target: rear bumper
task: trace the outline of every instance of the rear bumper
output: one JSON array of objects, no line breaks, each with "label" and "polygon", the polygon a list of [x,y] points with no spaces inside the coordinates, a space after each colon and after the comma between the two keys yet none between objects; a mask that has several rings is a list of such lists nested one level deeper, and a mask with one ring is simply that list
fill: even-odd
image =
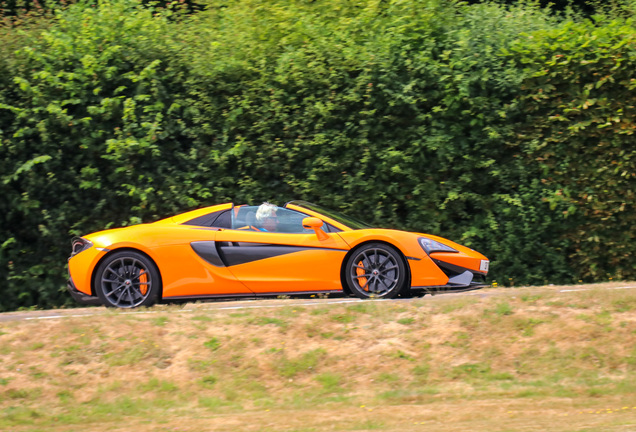
[{"label": "rear bumper", "polygon": [[86,294],[78,290],[77,289],[74,284],[72,278],[69,278],[67,284],[67,290],[71,295],[74,300],[78,303],[82,305],[91,306],[99,306],[102,304],[98,297],[91,296]]}]

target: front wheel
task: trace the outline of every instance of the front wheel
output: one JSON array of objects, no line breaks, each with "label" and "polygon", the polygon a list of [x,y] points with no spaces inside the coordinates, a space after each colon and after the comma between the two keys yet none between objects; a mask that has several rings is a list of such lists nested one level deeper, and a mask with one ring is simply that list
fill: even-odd
[{"label": "front wheel", "polygon": [[121,251],[108,256],[99,266],[96,272],[94,284],[95,292],[105,307],[132,308],[143,306],[150,306],[156,303],[160,290],[160,277],[156,265],[146,256],[134,251]]},{"label": "front wheel", "polygon": [[399,252],[391,246],[381,243],[370,243],[359,248],[350,256],[345,265],[346,282],[352,293],[359,298],[396,298],[404,288],[405,283],[408,279],[406,266]]}]

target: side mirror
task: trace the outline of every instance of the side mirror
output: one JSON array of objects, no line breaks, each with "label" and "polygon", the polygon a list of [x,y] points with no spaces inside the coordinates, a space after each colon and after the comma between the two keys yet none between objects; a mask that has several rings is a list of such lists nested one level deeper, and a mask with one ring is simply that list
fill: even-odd
[{"label": "side mirror", "polygon": [[330,237],[320,228],[323,226],[323,222],[321,219],[313,217],[307,217],[302,220],[302,224],[303,228],[308,229],[313,229],[317,236],[319,240],[325,240]]}]

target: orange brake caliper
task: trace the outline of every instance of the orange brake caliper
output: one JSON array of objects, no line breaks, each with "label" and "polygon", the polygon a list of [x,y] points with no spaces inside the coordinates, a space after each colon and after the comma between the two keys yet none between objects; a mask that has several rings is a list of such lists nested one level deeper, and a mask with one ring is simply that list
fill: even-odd
[{"label": "orange brake caliper", "polygon": [[367,290],[365,286],[367,282],[367,278],[361,276],[365,274],[365,273],[364,269],[359,267],[364,267],[364,265],[362,261],[361,260],[358,264],[358,268],[356,269],[356,273],[358,276],[358,282],[360,287],[365,287],[364,289]]},{"label": "orange brake caliper", "polygon": [[148,278],[147,273],[145,273],[139,276],[139,278],[140,286],[139,286],[141,294],[144,295],[146,294],[148,289],[148,285],[146,283],[148,282]]}]

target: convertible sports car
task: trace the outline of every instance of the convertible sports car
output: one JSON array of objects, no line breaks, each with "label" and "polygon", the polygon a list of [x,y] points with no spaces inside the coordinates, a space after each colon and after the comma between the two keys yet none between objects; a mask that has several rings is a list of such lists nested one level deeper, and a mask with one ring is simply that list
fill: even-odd
[{"label": "convertible sports car", "polygon": [[460,291],[484,287],[489,265],[488,259],[480,253],[440,237],[396,230],[374,228],[347,216],[304,201],[292,201],[281,207],[266,203],[259,206],[224,204],[203,208],[152,223],[102,231],[73,239],[69,268],[68,290],[77,301],[84,304],[102,304],[108,307],[130,308],[151,305],[157,302],[220,297],[295,294],[343,293],[363,298],[393,298],[400,295],[441,291]]}]

